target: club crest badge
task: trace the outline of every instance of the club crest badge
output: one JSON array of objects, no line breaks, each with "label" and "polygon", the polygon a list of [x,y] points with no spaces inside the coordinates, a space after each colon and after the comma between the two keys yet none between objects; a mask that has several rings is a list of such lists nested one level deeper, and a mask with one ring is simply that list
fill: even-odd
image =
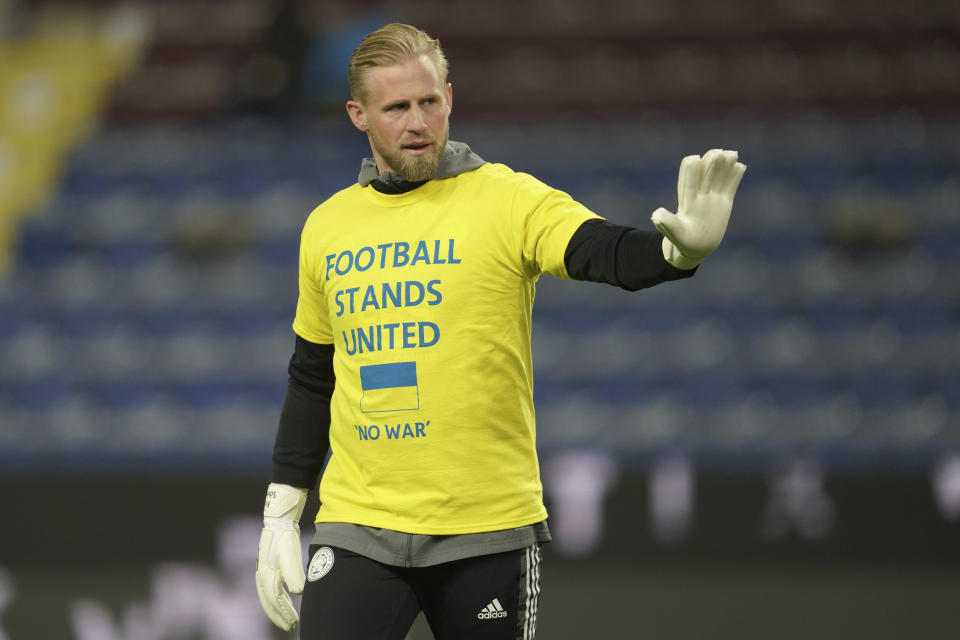
[{"label": "club crest badge", "polygon": [[334,555],[333,550],[329,547],[324,546],[317,550],[312,558],[308,568],[307,577],[308,581],[315,581],[320,579],[326,575],[331,569],[334,563]]}]

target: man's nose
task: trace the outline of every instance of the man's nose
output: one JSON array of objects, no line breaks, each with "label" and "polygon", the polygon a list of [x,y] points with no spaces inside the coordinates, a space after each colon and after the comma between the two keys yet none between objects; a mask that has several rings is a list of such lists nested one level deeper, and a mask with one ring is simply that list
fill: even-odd
[{"label": "man's nose", "polygon": [[414,106],[409,110],[408,115],[407,128],[412,131],[423,131],[426,127],[426,123],[423,111],[419,106]]}]

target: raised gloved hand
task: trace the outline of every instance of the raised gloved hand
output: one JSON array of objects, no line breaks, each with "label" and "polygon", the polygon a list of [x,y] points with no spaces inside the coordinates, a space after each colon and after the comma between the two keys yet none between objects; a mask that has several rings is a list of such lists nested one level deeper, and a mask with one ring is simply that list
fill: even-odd
[{"label": "raised gloved hand", "polygon": [[683,158],[679,171],[678,190],[678,207],[676,215],[661,207],[650,215],[654,225],[664,236],[662,248],[665,259],[679,269],[693,269],[720,244],[727,226],[737,188],[746,169],[745,165],[738,162],[737,151],[712,149],[702,156],[693,155]]},{"label": "raised gloved hand", "polygon": [[292,630],[299,620],[286,586],[290,593],[298,594],[302,593],[305,581],[300,537],[299,522],[305,503],[307,490],[272,482],[268,487],[264,510],[264,527],[259,541],[256,584],[260,602],[267,615],[274,624],[287,631]]}]

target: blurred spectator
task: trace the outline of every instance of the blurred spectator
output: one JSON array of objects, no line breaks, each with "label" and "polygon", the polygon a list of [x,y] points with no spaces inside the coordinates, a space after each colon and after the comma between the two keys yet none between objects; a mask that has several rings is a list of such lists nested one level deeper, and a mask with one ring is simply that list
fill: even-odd
[{"label": "blurred spectator", "polygon": [[303,115],[310,110],[341,112],[348,95],[346,76],[347,63],[354,48],[364,36],[395,17],[379,3],[363,4],[302,2],[298,0],[277,0],[271,3],[271,17],[253,45],[252,50],[236,68],[233,83],[233,107],[240,112],[267,115]]},{"label": "blurred spectator", "polygon": [[394,12],[378,4],[368,7],[343,4],[332,6],[314,14],[315,37],[308,51],[304,66],[303,85],[304,93],[312,108],[322,113],[331,112],[341,115],[349,93],[346,75],[347,64],[354,48],[368,34],[383,24],[402,19]]},{"label": "blurred spectator", "polygon": [[293,0],[276,0],[271,2],[272,16],[257,40],[252,51],[235,71],[233,91],[235,107],[242,112],[247,112],[278,115],[299,110],[302,94],[301,79],[305,56],[312,38],[308,23],[304,18],[304,3]]},{"label": "blurred spectator", "polygon": [[564,555],[575,556],[584,556],[594,552],[603,540],[605,516],[604,504],[608,492],[615,486],[619,470],[616,460],[607,453],[584,450],[572,450],[552,457],[544,466],[544,482],[551,498],[551,527],[556,548]]},{"label": "blurred spectator", "polygon": [[0,41],[8,39],[18,34],[21,23],[20,9],[18,0],[0,0]]}]

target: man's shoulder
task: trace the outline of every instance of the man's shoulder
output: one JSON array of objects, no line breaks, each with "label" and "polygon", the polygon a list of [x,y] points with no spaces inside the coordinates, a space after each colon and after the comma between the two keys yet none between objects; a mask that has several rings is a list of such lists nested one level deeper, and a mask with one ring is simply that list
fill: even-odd
[{"label": "man's shoulder", "polygon": [[359,197],[364,187],[362,187],[356,182],[341,189],[331,195],[317,206],[315,210],[326,209],[332,208],[352,199]]},{"label": "man's shoulder", "polygon": [[510,167],[502,163],[491,162],[487,162],[470,173],[490,179],[508,179],[514,176],[520,175]]},{"label": "man's shoulder", "polygon": [[334,214],[339,211],[345,206],[349,206],[352,201],[361,195],[362,187],[355,183],[334,193],[314,208],[310,213],[306,221],[306,227],[316,223],[316,220],[322,218],[326,215]]},{"label": "man's shoulder", "polygon": [[[530,199],[539,201],[553,193],[557,193],[555,189],[531,174],[516,170],[504,164],[496,163],[488,163],[475,171],[478,180],[484,180],[489,182],[491,187],[502,192],[509,192],[515,197],[525,201]],[[484,184],[484,191],[488,190]]]},{"label": "man's shoulder", "polygon": [[505,164],[489,162],[474,170],[460,175],[460,177],[501,183],[506,186],[508,185],[519,186],[528,183],[540,183],[537,179],[531,175],[513,169]]}]

